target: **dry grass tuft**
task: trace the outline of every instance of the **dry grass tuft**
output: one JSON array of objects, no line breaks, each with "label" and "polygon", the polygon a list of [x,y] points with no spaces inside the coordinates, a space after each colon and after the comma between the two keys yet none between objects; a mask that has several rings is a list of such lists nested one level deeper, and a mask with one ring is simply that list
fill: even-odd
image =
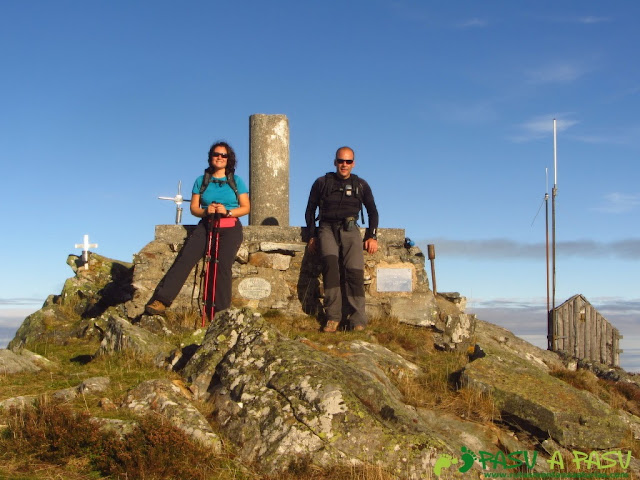
[{"label": "dry grass tuft", "polygon": [[114,432],[100,431],[87,413],[74,411],[72,407],[44,401],[37,404],[35,408],[11,409],[6,418],[7,426],[0,439],[0,450],[4,452],[0,478],[18,478],[17,473],[25,473],[39,479],[39,464],[49,465],[48,470],[65,471],[64,475],[50,478],[94,478],[98,475],[113,478],[142,479],[206,479],[249,478],[242,473],[243,469],[228,456],[216,456],[207,448],[194,441],[183,432],[159,417],[151,415],[139,418],[132,432],[121,437]]},{"label": "dry grass tuft", "polygon": [[418,361],[423,357],[432,355],[435,351],[432,333],[428,329],[401,323],[396,317],[379,317],[371,319],[369,327],[371,335],[381,344],[413,361]]},{"label": "dry grass tuft", "polygon": [[630,383],[616,382],[601,379],[591,372],[584,369],[573,371],[565,369],[553,369],[551,374],[576,388],[587,391],[595,395],[602,400],[609,404],[612,408],[625,410],[637,416],[640,416],[640,387]]},{"label": "dry grass tuft", "polygon": [[369,464],[353,465],[343,465],[323,468],[313,465],[307,457],[301,457],[298,462],[292,463],[289,467],[287,471],[272,475],[261,476],[259,480],[296,480],[300,479],[311,480],[394,480],[398,477],[378,466]]},{"label": "dry grass tuft", "polygon": [[79,320],[83,309],[82,302],[78,293],[74,294],[64,294],[59,297],[59,303],[57,307],[60,314],[68,319],[72,320]]},{"label": "dry grass tuft", "polygon": [[177,326],[183,329],[187,329],[194,330],[200,328],[201,326],[202,315],[199,309],[189,308],[181,308],[177,309],[166,310],[166,320],[170,327]]},{"label": "dry grass tuft", "polygon": [[463,387],[454,395],[450,404],[446,406],[446,409],[456,414],[460,417],[469,420],[481,423],[493,423],[501,420],[499,409],[496,406],[492,395],[475,389]]}]

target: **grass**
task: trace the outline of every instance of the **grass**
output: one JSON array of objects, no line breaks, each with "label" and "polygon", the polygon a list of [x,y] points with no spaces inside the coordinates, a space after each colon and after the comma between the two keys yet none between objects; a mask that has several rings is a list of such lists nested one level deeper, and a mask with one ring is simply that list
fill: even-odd
[{"label": "grass", "polygon": [[[169,424],[160,417],[152,415],[138,418],[132,431],[122,436],[98,429],[88,413],[75,410],[72,406],[39,401],[34,408],[11,409],[6,417],[7,425],[0,438],[0,449],[3,461],[0,470],[1,478],[96,478],[157,479],[206,479],[251,478],[240,464],[236,463],[230,455],[214,455],[209,449],[190,439],[185,433]],[[44,468],[46,476],[41,475]]]},{"label": "grass", "polygon": [[[91,394],[77,397],[70,403],[75,407],[99,416],[107,416],[98,405],[100,398],[107,397],[117,403],[129,389],[146,380],[158,378],[180,378],[175,374],[157,369],[149,359],[139,358],[125,352],[93,359],[93,354],[97,351],[99,344],[96,339],[71,339],[66,345],[46,344],[35,344],[27,346],[36,353],[43,354],[46,349],[48,359],[52,360],[52,366],[46,370],[15,375],[0,375],[0,400],[12,397],[46,393],[79,385],[82,381],[92,377],[107,376],[111,381],[107,391],[95,395]],[[122,415],[117,410],[113,415]]]},{"label": "grass", "polygon": [[82,303],[78,293],[70,294],[66,293],[58,297],[58,310],[61,315],[62,316],[67,318],[71,321],[75,321],[81,319],[81,313]]},{"label": "grass", "polygon": [[550,372],[553,376],[562,380],[576,388],[587,391],[593,394],[610,405],[612,408],[624,410],[636,416],[640,416],[640,387],[631,383],[615,382],[601,379],[588,370],[580,369],[573,371],[566,369],[555,369]]},{"label": "grass", "polygon": [[194,330],[200,328],[201,326],[202,315],[198,309],[188,308],[179,308],[177,309],[173,309],[167,310],[166,317],[168,322],[172,327],[177,326],[181,329],[185,329]]},{"label": "grass", "polygon": [[[633,384],[628,383],[616,382],[601,379],[591,372],[587,370],[581,369],[574,371],[566,369],[553,369],[550,374],[568,383],[574,387],[591,393],[602,400],[614,409],[619,409],[624,410],[636,416],[640,415],[640,388]],[[640,458],[640,440],[636,439],[633,433],[629,430],[626,436],[621,439],[620,444],[620,448],[626,451],[630,450],[635,458]],[[610,472],[617,472],[622,470],[615,470],[615,469]]]}]

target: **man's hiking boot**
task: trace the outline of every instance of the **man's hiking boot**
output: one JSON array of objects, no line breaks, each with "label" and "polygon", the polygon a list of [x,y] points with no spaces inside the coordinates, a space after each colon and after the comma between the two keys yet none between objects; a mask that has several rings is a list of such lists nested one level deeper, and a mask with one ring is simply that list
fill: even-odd
[{"label": "man's hiking boot", "polygon": [[146,314],[147,313],[151,315],[162,315],[166,312],[166,307],[163,303],[158,300],[155,300],[149,304],[148,303],[145,307]]},{"label": "man's hiking boot", "polygon": [[334,321],[330,320],[328,321],[327,321],[325,326],[323,329],[323,331],[328,333],[332,333],[336,332],[339,325],[339,321]]}]

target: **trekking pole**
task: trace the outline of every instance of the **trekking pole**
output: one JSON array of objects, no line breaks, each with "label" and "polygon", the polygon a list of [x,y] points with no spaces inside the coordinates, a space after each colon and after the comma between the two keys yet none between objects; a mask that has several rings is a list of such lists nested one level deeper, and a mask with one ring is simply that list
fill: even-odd
[{"label": "trekking pole", "polygon": [[212,321],[214,317],[215,311],[215,302],[217,282],[217,272],[219,260],[218,259],[219,250],[220,226],[220,214],[215,214],[215,223],[216,235],[215,246],[214,267],[213,276],[212,295],[211,302],[210,321]]},{"label": "trekking pole", "polygon": [[202,295],[203,306],[202,309],[202,317],[201,326],[204,327],[205,325],[206,309],[206,304],[208,297],[209,272],[211,257],[212,240],[213,232],[213,215],[208,215],[207,219],[209,224],[208,227],[208,231],[207,244],[205,256],[204,285],[204,289]]},{"label": "trekking pole", "polygon": [[[203,308],[201,325],[203,328],[206,324],[207,310],[207,301],[209,298],[209,294],[211,290],[211,302],[210,319],[212,319],[215,311],[215,305],[214,307],[217,276],[218,254],[219,230],[220,217],[217,213],[209,216],[209,221],[208,244],[205,259],[206,266],[204,274],[205,274],[205,286],[203,294]],[[212,288],[209,287],[210,270],[210,266],[212,259],[211,253],[213,233],[214,229],[216,233],[215,244],[215,254],[213,260],[214,264]]]}]

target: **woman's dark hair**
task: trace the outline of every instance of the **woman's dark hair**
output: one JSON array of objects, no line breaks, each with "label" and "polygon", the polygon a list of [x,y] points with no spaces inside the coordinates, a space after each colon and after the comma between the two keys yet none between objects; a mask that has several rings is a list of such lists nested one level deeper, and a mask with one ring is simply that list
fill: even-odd
[{"label": "woman's dark hair", "polygon": [[231,146],[227,143],[223,141],[218,141],[213,144],[209,150],[208,157],[208,164],[212,174],[213,173],[212,169],[211,158],[214,152],[215,148],[221,146],[226,148],[228,156],[227,161],[227,165],[225,169],[225,174],[227,175],[235,173],[236,163],[236,157],[235,152]]}]

